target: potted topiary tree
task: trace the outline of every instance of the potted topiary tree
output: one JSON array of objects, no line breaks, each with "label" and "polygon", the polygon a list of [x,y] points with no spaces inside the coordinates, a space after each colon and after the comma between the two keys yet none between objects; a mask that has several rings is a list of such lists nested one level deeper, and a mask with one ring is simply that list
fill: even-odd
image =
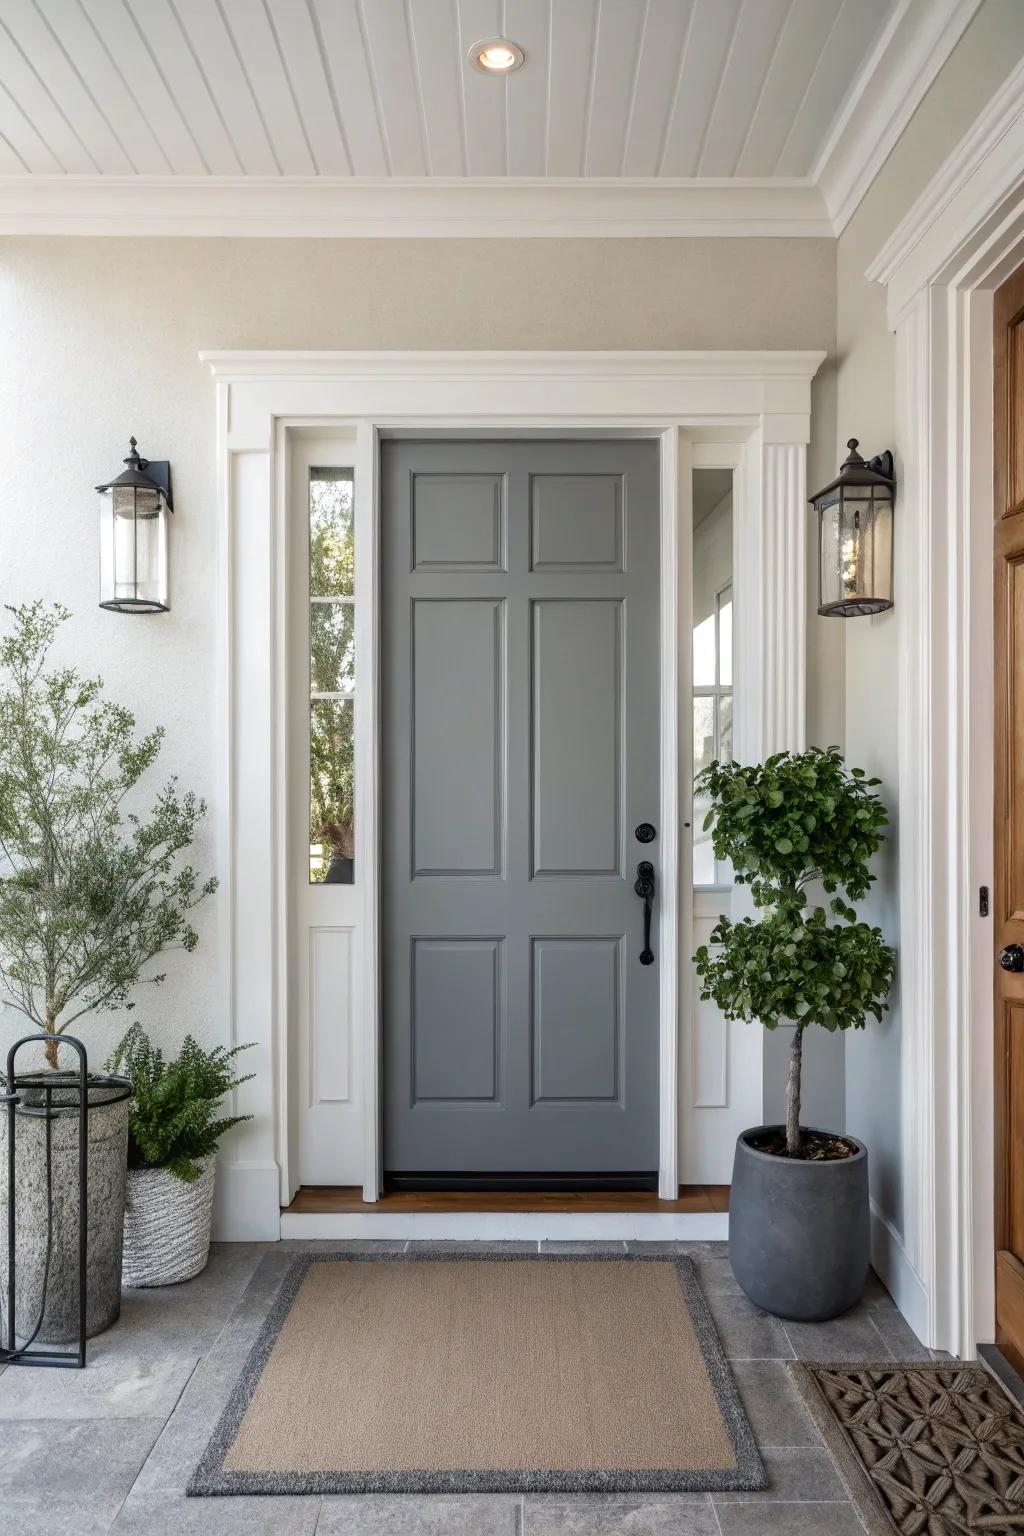
[{"label": "potted topiary tree", "polygon": [[218,1116],[221,1100],[253,1075],[235,1076],[234,1060],[249,1045],[203,1049],[191,1035],[186,1036],[177,1057],[168,1061],[137,1023],[128,1030],[108,1063],[112,1072],[125,1074],[133,1086],[128,1151],[128,1180],[125,1210],[123,1280],[128,1287],[160,1286],[182,1282],[199,1274],[208,1261],[215,1180],[217,1143],[226,1132],[252,1116]]},{"label": "potted topiary tree", "polygon": [[[721,919],[694,958],[704,1000],[713,1000],[727,1019],[758,1021],[768,1029],[792,1025],[785,1125],[764,1125],[742,1132],[737,1142],[730,1198],[730,1260],[741,1287],[759,1307],[785,1317],[820,1321],[849,1309],[861,1296],[869,1262],[868,1150],[852,1136],[800,1125],[802,1048],[805,1029],[814,1024],[831,1031],[864,1028],[868,1014],[880,1021],[892,983],[895,954],[878,929],[860,921],[849,902],[864,898],[874,878],[868,865],[881,844],[888,817],[872,780],[859,769],[847,770],[837,747],[774,755],[762,764],[712,763],[699,775],[694,789],[712,802],[706,820],[717,859],[731,861],[737,885],[748,885],[762,918]],[[817,885],[830,897],[829,909],[808,903],[808,888]]]},{"label": "potted topiary tree", "polygon": [[[38,602],[10,609],[14,628],[0,640],[0,1002],[25,1016],[40,1034],[54,1108],[49,1118],[24,1101],[16,1112],[18,1334],[26,1338],[36,1326],[41,1296],[46,1298],[36,1337],[55,1343],[76,1336],[78,1320],[77,1241],[77,1121],[61,1094],[61,1036],[99,1010],[134,1007],[130,994],[140,981],[160,983],[164,975],[146,973],[150,962],[166,948],[194,949],[199,939],[188,915],[217,886],[214,879],[202,881],[182,858],[207,807],[169,780],[146,812],[139,805],[137,786],[160,752],[163,728],[139,737],[132,713],[102,697],[102,683],[68,667],[47,668],[49,650],[68,611]],[[125,1089],[115,1097],[99,1082],[89,1090],[87,1334],[93,1335],[112,1323],[119,1313],[129,1105]],[[0,1138],[0,1200],[7,1200],[7,1136]],[[2,1244],[1,1272],[6,1280],[7,1244]]]}]

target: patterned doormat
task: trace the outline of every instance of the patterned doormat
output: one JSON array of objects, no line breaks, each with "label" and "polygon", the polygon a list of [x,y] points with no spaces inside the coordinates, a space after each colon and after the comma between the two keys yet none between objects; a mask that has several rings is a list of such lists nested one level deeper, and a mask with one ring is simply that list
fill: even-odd
[{"label": "patterned doormat", "polygon": [[992,1536],[1020,1536],[1024,1529],[1024,1418],[987,1372],[976,1365],[897,1365],[879,1364],[791,1364],[790,1371],[838,1466],[871,1536],[961,1536],[977,1532]]}]

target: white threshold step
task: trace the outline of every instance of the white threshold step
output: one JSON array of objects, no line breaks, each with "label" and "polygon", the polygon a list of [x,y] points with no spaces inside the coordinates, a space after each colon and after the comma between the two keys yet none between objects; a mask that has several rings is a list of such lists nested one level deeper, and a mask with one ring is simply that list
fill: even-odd
[{"label": "white threshold step", "polygon": [[580,1240],[586,1241],[725,1241],[728,1236],[728,1214],[723,1212],[661,1213],[456,1212],[304,1213],[282,1211],[280,1237],[294,1240],[347,1239],[498,1241]]}]

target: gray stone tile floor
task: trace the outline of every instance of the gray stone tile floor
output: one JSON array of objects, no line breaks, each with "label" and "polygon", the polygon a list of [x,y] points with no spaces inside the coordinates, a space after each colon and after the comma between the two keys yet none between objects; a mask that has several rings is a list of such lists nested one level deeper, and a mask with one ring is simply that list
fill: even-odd
[{"label": "gray stone tile floor", "polygon": [[[630,1250],[690,1253],[695,1263],[767,1466],[772,1486],[758,1494],[349,1497],[185,1499],[183,1491],[295,1252],[440,1246],[449,1251],[466,1245],[283,1242],[215,1245],[206,1271],[192,1283],[166,1289],[125,1292],[120,1323],[91,1343],[84,1373],[10,1367],[0,1372],[0,1501],[4,1532],[86,1536],[228,1536],[266,1532],[279,1536],[618,1536],[853,1536],[863,1529],[832,1462],[788,1377],[784,1361],[795,1359],[930,1359],[874,1276],[860,1305],[844,1317],[819,1326],[784,1323],[755,1309],[735,1284],[723,1243],[629,1244]],[[625,1245],[544,1243],[546,1251],[623,1251]]]}]

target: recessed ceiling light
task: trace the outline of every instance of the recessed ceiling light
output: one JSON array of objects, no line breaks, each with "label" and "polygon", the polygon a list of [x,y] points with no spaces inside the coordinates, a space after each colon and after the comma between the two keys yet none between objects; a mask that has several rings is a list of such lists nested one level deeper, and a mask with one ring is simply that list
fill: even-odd
[{"label": "recessed ceiling light", "polygon": [[496,74],[508,74],[522,67],[525,57],[523,49],[515,43],[503,38],[499,38],[475,43],[469,51],[469,58],[473,66],[485,73]]}]

